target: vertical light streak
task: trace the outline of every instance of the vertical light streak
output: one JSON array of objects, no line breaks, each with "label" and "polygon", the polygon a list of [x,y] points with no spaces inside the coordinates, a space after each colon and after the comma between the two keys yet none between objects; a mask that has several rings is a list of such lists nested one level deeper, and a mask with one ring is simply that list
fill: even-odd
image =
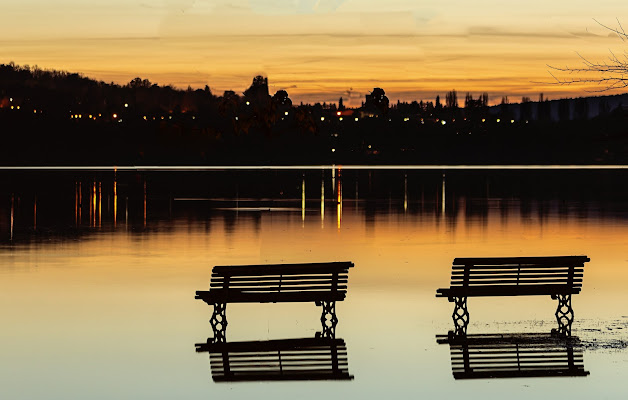
[{"label": "vertical light streak", "polygon": [[442,179],[442,189],[441,198],[442,196],[441,203],[441,212],[444,219],[446,213],[445,209],[446,199],[446,182],[445,175],[443,172]]},{"label": "vertical light streak", "polygon": [[33,229],[36,230],[37,228],[37,196],[35,195],[34,199],[34,203],[33,218],[34,216],[33,225]]},{"label": "vertical light streak", "polygon": [[11,197],[11,202],[10,221],[10,241],[14,240],[13,239],[14,221],[14,194],[12,194]]},{"label": "vertical light streak", "polygon": [[408,184],[407,173],[404,177],[404,213],[407,212],[408,206]]},{"label": "vertical light streak", "polygon": [[82,222],[82,184],[79,180],[78,185],[78,221],[77,225],[80,225]]},{"label": "vertical light streak", "polygon": [[102,217],[102,182],[98,182],[98,227],[101,227]]},{"label": "vertical light streak", "polygon": [[321,222],[325,221],[324,220],[325,208],[325,191],[324,172],[323,175],[321,182],[321,201],[320,205],[321,213]]},{"label": "vertical light streak", "polygon": [[342,214],[342,186],[341,171],[339,168],[338,173],[338,175],[336,192],[337,198],[336,197],[337,203],[337,228],[339,229],[341,228]]},{"label": "vertical light streak", "polygon": [[145,180],[144,179],[143,196],[143,226],[146,227],[147,221],[147,184]]},{"label": "vertical light streak", "polygon": [[301,210],[302,222],[306,221],[305,220],[305,207],[306,203],[305,184],[305,176],[304,174],[302,181],[302,191],[301,206]]},{"label": "vertical light streak", "polygon": [[75,225],[78,226],[78,182],[75,181]]},{"label": "vertical light streak", "polygon": [[113,187],[113,218],[114,228],[116,227],[117,221],[117,183],[115,179],[114,178]]},{"label": "vertical light streak", "polygon": [[94,181],[92,187],[92,192],[91,196],[92,196],[90,204],[91,204],[91,215],[90,213],[92,227],[96,227],[96,210],[97,206],[96,187],[96,181]]}]

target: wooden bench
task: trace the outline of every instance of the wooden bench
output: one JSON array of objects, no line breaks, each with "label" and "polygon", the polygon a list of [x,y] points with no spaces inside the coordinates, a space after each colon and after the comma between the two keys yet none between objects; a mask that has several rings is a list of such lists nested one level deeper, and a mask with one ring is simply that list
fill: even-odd
[{"label": "wooden bench", "polygon": [[550,295],[553,299],[558,299],[558,306],[555,314],[559,325],[559,333],[570,334],[571,324],[573,320],[573,310],[571,306],[571,295],[579,293],[582,286],[584,263],[590,261],[587,256],[561,256],[557,257],[520,257],[498,258],[456,258],[453,262],[450,287],[437,290],[436,297],[447,297],[450,302],[455,302],[453,317],[456,334],[465,334],[469,319],[467,304],[467,297],[496,296]]},{"label": "wooden bench", "polygon": [[347,351],[344,339],[320,338],[311,338],[224,343],[214,343],[209,338],[207,343],[196,344],[196,352],[209,352],[212,379],[216,382],[254,381],[298,380],[350,380],[354,378],[349,373]]},{"label": "wooden bench", "polygon": [[214,330],[216,340],[223,343],[227,324],[226,313],[226,304],[231,303],[266,303],[289,302],[313,302],[318,306],[322,306],[321,322],[323,326],[323,336],[332,337],[335,333],[335,328],[337,321],[335,310],[335,302],[344,300],[346,295],[349,269],[354,266],[352,262],[329,262],[325,263],[248,265],[228,266],[215,266],[212,271],[209,291],[197,291],[195,299],[200,299],[214,307],[213,314],[210,322]]},{"label": "wooden bench", "polygon": [[526,377],[579,376],[586,376],[590,373],[584,370],[583,353],[579,338],[574,336],[568,337],[539,333],[517,333],[513,334],[489,334],[471,335],[459,337],[451,335],[437,336],[437,343],[442,344],[449,344],[454,379],[501,378]]}]

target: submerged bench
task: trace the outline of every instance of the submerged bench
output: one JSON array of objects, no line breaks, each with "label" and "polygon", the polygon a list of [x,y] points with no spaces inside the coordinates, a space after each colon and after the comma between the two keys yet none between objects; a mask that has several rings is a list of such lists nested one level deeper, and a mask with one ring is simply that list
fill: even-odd
[{"label": "submerged bench", "polygon": [[517,333],[513,334],[483,334],[458,337],[451,335],[437,336],[437,343],[442,344],[450,344],[452,370],[454,379],[503,378],[525,377],[586,376],[590,373],[584,370],[582,346],[578,337],[563,337],[551,334],[535,333]]},{"label": "submerged bench", "polygon": [[571,324],[573,320],[573,310],[571,306],[571,295],[579,293],[582,286],[584,263],[591,260],[585,256],[559,256],[557,257],[519,257],[497,258],[456,258],[453,262],[450,287],[438,289],[435,297],[447,297],[450,302],[455,302],[454,312],[452,316],[457,334],[465,334],[469,319],[467,304],[467,297],[496,296],[550,295],[553,299],[558,299],[558,306],[555,314],[559,325],[559,333],[570,334]]},{"label": "submerged bench", "polygon": [[212,271],[209,291],[196,291],[196,297],[213,306],[213,314],[210,322],[214,330],[216,340],[224,343],[224,336],[227,324],[226,313],[226,304],[231,303],[267,303],[290,302],[313,302],[318,306],[322,306],[322,312],[321,321],[323,325],[323,336],[333,336],[337,319],[335,313],[335,302],[344,300],[346,295],[349,269],[355,265],[351,262],[329,262],[325,263],[215,266]]},{"label": "submerged bench", "polygon": [[349,373],[347,351],[344,340],[332,338],[304,338],[298,339],[220,343],[211,342],[196,344],[196,352],[209,352],[212,378],[215,382],[257,381],[296,380],[350,380],[354,378]]}]

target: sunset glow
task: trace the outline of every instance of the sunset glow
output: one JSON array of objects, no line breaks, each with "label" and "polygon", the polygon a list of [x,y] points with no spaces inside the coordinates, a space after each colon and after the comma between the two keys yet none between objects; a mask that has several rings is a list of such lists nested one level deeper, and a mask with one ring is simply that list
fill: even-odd
[{"label": "sunset glow", "polygon": [[337,101],[342,95],[350,106],[357,105],[373,87],[383,87],[391,100],[431,99],[454,88],[460,92],[488,92],[493,104],[507,94],[514,102],[527,95],[535,100],[541,91],[552,98],[590,95],[583,86],[554,86],[547,66],[578,66],[581,62],[576,52],[589,59],[601,61],[609,57],[609,50],[622,51],[622,41],[594,21],[614,27],[622,17],[617,2],[605,0],[592,5],[561,0],[550,4],[536,0],[515,4],[484,0],[472,4],[459,1],[426,5],[404,0],[390,2],[329,0],[268,1],[262,0],[221,0],[209,1],[169,0],[148,2],[115,0],[107,3],[65,0],[53,3],[39,0],[4,3],[0,21],[4,29],[0,44],[1,62],[78,72],[95,79],[125,84],[138,75],[161,85],[199,88],[207,84],[216,95],[228,90],[243,91],[257,73],[268,76],[271,91],[286,89],[294,101]]}]

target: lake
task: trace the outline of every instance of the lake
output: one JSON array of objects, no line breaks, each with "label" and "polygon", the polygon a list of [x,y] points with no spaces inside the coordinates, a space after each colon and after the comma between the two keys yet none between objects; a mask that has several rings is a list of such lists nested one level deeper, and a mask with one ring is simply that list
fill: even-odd
[{"label": "lake", "polygon": [[[285,168],[281,169],[134,169],[0,170],[0,333],[0,392],[5,399],[331,398],[444,398],[521,399],[565,396],[576,399],[624,398],[628,393],[623,381],[628,371],[628,291],[628,171],[624,169],[467,169],[391,167],[387,169],[338,167]],[[337,324],[335,336],[346,344],[346,366],[351,379],[229,382],[214,381],[208,352],[196,352],[195,345],[212,339],[212,307],[194,298],[196,290],[208,290],[213,265],[328,262],[351,261],[356,266],[350,269],[346,300],[336,303]],[[455,257],[557,256],[586,255],[582,293],[573,296],[575,349],[586,376],[455,379],[452,370],[453,347],[436,339],[452,330],[452,303],[435,296],[437,288],[449,287],[452,262]],[[283,339],[313,339],[321,329],[320,310],[314,303],[229,304],[226,343],[249,342],[271,344]],[[547,296],[469,298],[469,335],[548,335],[555,326],[556,301]]]}]

